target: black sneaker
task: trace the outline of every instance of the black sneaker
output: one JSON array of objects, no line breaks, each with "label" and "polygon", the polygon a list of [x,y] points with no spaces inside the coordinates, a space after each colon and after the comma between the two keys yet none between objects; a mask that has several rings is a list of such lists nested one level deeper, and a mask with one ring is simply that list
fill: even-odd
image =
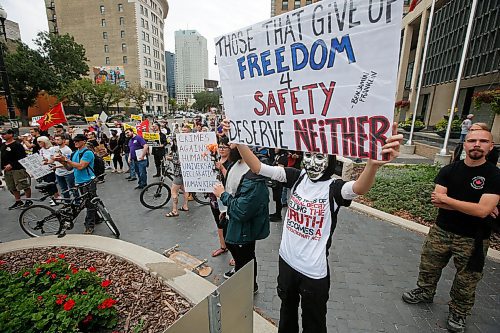
[{"label": "black sneaker", "polygon": [[282,220],[282,216],[280,215],[275,214],[271,214],[270,216],[269,214],[270,221],[273,222],[281,222]]},{"label": "black sneaker", "polygon": [[466,325],[466,316],[463,316],[452,311],[451,310],[448,317],[447,326],[448,331],[453,332],[460,333],[465,331]]},{"label": "black sneaker", "polygon": [[25,200],[23,206],[23,208],[28,207],[34,204],[33,203],[31,200]]},{"label": "black sneaker", "polygon": [[24,206],[23,202],[21,201],[16,201],[14,204],[7,208],[10,210],[16,209]]},{"label": "black sneaker", "polygon": [[127,180],[129,181],[135,181],[138,179],[134,177],[135,178],[131,178]]},{"label": "black sneaker", "polygon": [[425,291],[424,289],[420,288],[416,288],[414,289],[403,293],[402,298],[405,302],[410,304],[427,303],[432,303],[433,301],[433,296],[429,296]]},{"label": "black sneaker", "polygon": [[133,178],[130,176],[124,178],[127,179],[127,180]]},{"label": "black sneaker", "polygon": [[228,279],[234,275],[235,271],[234,267],[233,269],[232,269],[229,271],[225,273],[224,273],[223,277],[226,279]]}]

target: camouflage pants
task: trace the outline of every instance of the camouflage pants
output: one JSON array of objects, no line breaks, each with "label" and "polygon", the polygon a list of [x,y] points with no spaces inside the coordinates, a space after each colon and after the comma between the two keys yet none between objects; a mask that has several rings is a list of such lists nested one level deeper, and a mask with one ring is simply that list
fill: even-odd
[{"label": "camouflage pants", "polygon": [[[442,270],[447,264],[452,256],[456,270],[456,273],[450,293],[451,300],[449,303],[449,309],[464,316],[469,315],[474,303],[476,286],[483,276],[483,273],[473,272],[465,269],[474,247],[474,239],[458,235],[444,230],[434,225],[430,230],[423,245],[417,285],[426,291],[429,296],[434,295]],[[489,239],[483,241],[483,250],[486,255],[489,245]]]}]

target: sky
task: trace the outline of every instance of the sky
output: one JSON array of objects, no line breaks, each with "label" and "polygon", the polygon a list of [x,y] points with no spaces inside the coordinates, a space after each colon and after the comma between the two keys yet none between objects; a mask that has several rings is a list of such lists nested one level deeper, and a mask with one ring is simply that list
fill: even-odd
[{"label": "sky", "polygon": [[[219,80],[218,68],[214,64],[215,49],[214,44],[214,38],[241,28],[264,20],[270,17],[271,7],[271,0],[168,0],[169,6],[169,12],[165,22],[165,50],[175,52],[174,31],[187,29],[196,30],[207,39],[208,52],[209,74],[210,79]],[[7,12],[8,19],[17,22],[20,27],[22,41],[34,48],[33,40],[39,31],[47,31],[48,27],[43,0],[0,0],[0,4]]]}]

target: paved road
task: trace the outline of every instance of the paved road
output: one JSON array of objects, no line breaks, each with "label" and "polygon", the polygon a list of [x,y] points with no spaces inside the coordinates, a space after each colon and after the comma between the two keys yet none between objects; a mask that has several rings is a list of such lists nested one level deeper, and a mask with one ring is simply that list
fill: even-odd
[{"label": "paved road", "polygon": [[[443,332],[446,324],[448,295],[454,271],[450,266],[445,269],[433,305],[411,306],[404,303],[400,299],[402,291],[414,287],[418,270],[420,250],[423,239],[421,235],[347,209],[340,212],[339,221],[329,259],[332,273],[332,284],[328,306],[328,332]],[[123,240],[132,242],[159,252],[176,244],[180,244],[181,248],[200,258],[207,258],[214,271],[208,280],[219,285],[223,280],[222,275],[228,268],[229,253],[213,259],[210,255],[211,251],[218,247],[215,225],[208,207],[190,203],[190,211],[177,218],[165,218],[166,209],[151,211],[141,206],[138,199],[139,192],[132,189],[135,185],[124,180],[124,175],[108,174],[106,183],[99,186],[99,192],[121,230]],[[259,293],[255,298],[255,305],[273,320],[278,321],[280,301],[276,294],[277,262],[282,223],[271,223],[271,236],[257,244]],[[500,332],[500,264],[487,259],[485,275],[478,288],[475,307],[468,321],[468,332]],[[17,239],[26,238],[17,223],[19,211],[7,211],[12,198],[8,192],[0,190],[0,240],[4,242]],[[112,236],[103,224],[96,228],[96,235]],[[83,216],[79,216],[79,224],[72,232],[78,233],[83,232]]]}]

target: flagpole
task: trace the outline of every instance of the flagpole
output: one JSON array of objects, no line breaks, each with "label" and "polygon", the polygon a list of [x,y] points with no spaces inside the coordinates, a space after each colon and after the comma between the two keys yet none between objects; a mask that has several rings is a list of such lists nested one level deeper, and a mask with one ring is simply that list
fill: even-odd
[{"label": "flagpole", "polygon": [[415,124],[418,105],[422,84],[423,79],[427,53],[432,25],[435,7],[436,0],[433,0],[432,2],[431,9],[427,29],[423,52],[419,78],[417,87],[417,92],[415,100],[411,127],[410,134],[409,138],[405,145],[411,146],[413,137]]},{"label": "flagpole", "polygon": [[448,123],[446,134],[443,146],[439,154],[442,156],[446,155],[447,150],[446,150],[450,134],[452,121],[453,121],[454,111],[456,104],[460,86],[462,74],[469,45],[473,24],[474,19],[477,6],[477,0],[473,0],[465,39],[459,70],[453,98]]}]

